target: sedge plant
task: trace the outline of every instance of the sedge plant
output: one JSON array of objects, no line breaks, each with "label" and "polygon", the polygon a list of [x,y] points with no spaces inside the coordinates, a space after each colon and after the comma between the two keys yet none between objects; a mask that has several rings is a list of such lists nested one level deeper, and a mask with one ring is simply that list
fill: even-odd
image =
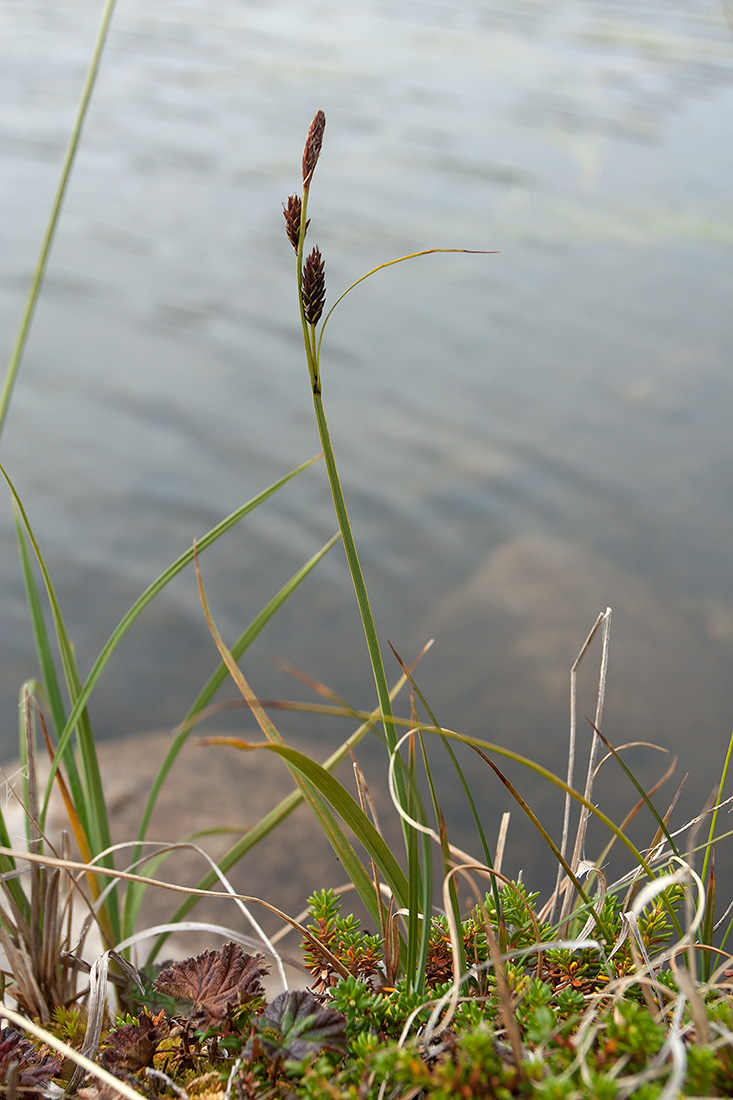
[{"label": "sedge plant", "polygon": [[[209,886],[305,800],[326,833],[378,933],[364,933],[332,893],[315,891],[307,924],[279,915],[301,933],[318,1003],[309,994],[264,1004],[257,982],[263,968],[228,948],[158,980],[157,991],[179,997],[199,975],[210,999],[195,991],[193,1014],[171,1048],[166,1010],[148,1000],[134,1019],[121,1020],[106,1037],[108,1065],[118,1065],[126,1079],[145,1068],[155,1074],[199,1056],[216,1075],[222,1048],[236,1051],[226,1070],[243,1095],[300,1095],[318,1100],[337,1095],[616,1097],[631,1095],[672,1098],[683,1089],[727,1089],[733,1079],[733,1021],[727,999],[726,915],[716,916],[715,849],[726,836],[717,832],[731,749],[710,807],[681,830],[670,828],[676,798],[662,814],[601,729],[610,611],[599,617],[579,660],[602,624],[604,640],[599,695],[584,793],[548,770],[508,748],[442,727],[417,681],[415,669],[398,657],[400,678],[390,687],[329,433],[323,399],[322,340],[327,320],[346,293],[386,266],[442,249],[414,253],[380,265],[350,285],[325,315],[325,263],[317,246],[305,254],[310,192],[323,141],[326,117],[319,110],[308,132],[302,163],[302,193],[289,196],[284,208],[287,235],[296,255],[298,303],[311,395],[339,531],[272,598],[231,646],[224,641],[208,607],[199,558],[204,550],[315,460],[302,464],[224,519],[150,584],[118,624],[86,676],[82,675],[43,553],[14,479],[0,467],[9,488],[41,677],[23,689],[22,749],[26,765],[27,851],[16,849],[0,814],[0,929],[22,1012],[48,1026],[61,1007],[65,1037],[77,1034],[68,1006],[78,994],[65,898],[81,874],[107,949],[133,941],[144,889],[170,884],[115,866],[105,796],[88,708],[95,686],[131,625],[172,578],[190,564],[195,568],[203,612],[222,661],[190,706],[151,790],[129,866],[149,872],[160,865],[162,854],[148,860],[144,843],[155,800],[178,752],[228,676],[234,681],[266,740],[210,737],[208,743],[276,754],[292,774],[296,790],[237,841],[172,915],[179,921]],[[286,743],[240,667],[240,659],[272,615],[336,542],[343,543],[378,699],[373,712],[349,711],[360,723],[348,741],[322,765]],[[453,747],[474,751],[532,824],[560,869],[556,890],[543,908],[523,884],[507,877],[486,838],[477,806]],[[331,774],[336,764],[379,724],[388,750],[390,790],[404,840],[404,858],[397,858],[374,822],[363,783],[356,798]],[[483,858],[475,859],[450,844],[427,746],[431,738],[439,738],[460,778],[477,831]],[[497,759],[508,759],[553,785],[566,800],[564,836],[559,846]],[[620,826],[596,804],[594,789],[602,746],[637,791],[638,803]],[[44,830],[53,783],[61,790],[81,860],[53,851]],[[24,1079],[12,1067],[19,1041],[7,1039],[0,1060],[18,1088],[55,1075],[57,1065],[27,1056]],[[234,962],[241,968],[241,998],[211,997],[210,972]],[[609,884],[602,866],[613,844],[626,848],[633,871]],[[591,815],[609,831],[608,848],[594,861],[585,854],[586,826]],[[640,812],[649,812],[655,833],[645,852],[631,843],[626,826]],[[32,311],[26,309],[3,392],[0,425],[4,418]],[[39,728],[52,761],[44,792],[36,784],[35,754]],[[394,713],[393,698],[408,683],[413,697],[409,718]],[[470,883],[476,907],[462,915],[456,882]],[[28,891],[19,887],[22,859],[33,866]],[[570,804],[580,813],[574,843],[569,843]],[[694,829],[707,822],[708,836],[697,852]],[[220,1033],[201,1037],[194,1024],[203,1019]],[[0,1014],[22,1026],[23,1015],[2,1007]],[[64,1055],[70,1047],[57,1035],[48,1041]],[[51,236],[46,237],[39,270],[46,264]],[[218,891],[238,902],[266,902]],[[180,1096],[182,1081],[166,1080]]]}]

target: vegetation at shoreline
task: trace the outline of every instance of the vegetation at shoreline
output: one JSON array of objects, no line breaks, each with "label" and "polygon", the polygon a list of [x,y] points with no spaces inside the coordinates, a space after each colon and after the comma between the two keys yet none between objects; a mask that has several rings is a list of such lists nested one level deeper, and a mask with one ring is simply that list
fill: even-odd
[{"label": "vegetation at shoreline", "polygon": [[[385,262],[352,283],[326,312],[325,260],[317,246],[306,250],[310,193],[324,138],[326,118],[319,110],[308,132],[302,160],[302,189],[284,202],[285,230],[295,253],[298,303],[307,369],[322,453],[287,473],[202,536],[144,591],[115,628],[86,677],[81,674],[39,540],[9,472],[0,467],[10,493],[40,675],[21,690],[21,744],[26,845],[15,845],[0,811],[0,947],[4,956],[0,1085],[7,1097],[158,1098],[352,1100],[472,1097],[618,1100],[733,1095],[733,960],[727,951],[733,904],[718,898],[714,851],[729,835],[718,829],[733,739],[709,804],[692,823],[673,822],[678,793],[660,810],[602,731],[611,612],[599,613],[571,671],[571,699],[579,666],[599,638],[601,649],[598,701],[584,786],[576,789],[576,714],[572,705],[568,772],[560,777],[506,747],[447,729],[435,715],[418,679],[419,660],[393,653],[399,676],[389,683],[328,428],[324,399],[329,373],[320,353],[328,319],[345,295],[386,266],[433,253],[466,249],[430,249]],[[99,678],[131,624],[174,576],[193,565],[203,613],[221,662],[183,718],[150,792],[137,836],[114,847],[88,704]],[[357,728],[323,764],[287,744],[241,668],[241,659],[264,626],[328,552],[340,542],[345,553],[375,685],[376,705],[371,713],[348,712]],[[263,741],[208,735],[209,751],[274,752],[290,771],[295,789],[213,863],[195,888],[164,880],[165,857],[180,844],[151,845],[146,835],[157,797],[182,746],[207,716],[223,683],[233,681],[261,730]],[[224,641],[208,607],[203,574],[206,549],[322,456],[339,530],[291,577],[231,645]],[[307,804],[332,845],[374,931],[366,931],[337,894],[314,887],[307,915],[297,919],[263,899],[236,894],[226,874],[303,801]],[[557,864],[557,886],[546,901],[502,870],[507,820],[495,842],[486,835],[473,787],[482,764],[503,784]],[[395,853],[380,830],[369,791],[355,762],[356,797],[331,773],[373,731],[385,745],[390,795],[401,824],[403,849]],[[0,430],[4,422],[113,5],[108,2],[46,237],[0,400]],[[476,857],[451,844],[436,788],[435,750],[454,769],[476,831]],[[500,765],[506,758],[556,788],[565,808],[562,837],[556,842]],[[595,806],[593,789],[603,753],[637,791],[638,803],[619,825]],[[224,939],[223,947],[160,966],[169,935],[185,926]],[[166,889],[182,896],[167,925],[140,928],[141,901],[149,889]],[[186,919],[200,897],[227,897],[239,914],[227,929]],[[61,796],[75,845],[47,834],[48,799],[54,786]],[[301,988],[293,989],[279,945],[286,931],[300,938]],[[603,872],[613,847],[625,850],[629,871],[614,883]],[[606,848],[592,858],[585,851],[591,817],[607,830]],[[627,827],[641,814],[653,824],[646,850],[632,844]],[[266,936],[255,914],[259,906],[282,920],[282,934]],[[51,760],[51,774],[42,788],[37,778],[40,744]],[[324,716],[346,712],[332,697],[317,707]],[[458,747],[476,754],[470,776],[459,762]],[[395,705],[401,691],[410,696],[401,715]],[[102,950],[89,949],[92,929]]]}]

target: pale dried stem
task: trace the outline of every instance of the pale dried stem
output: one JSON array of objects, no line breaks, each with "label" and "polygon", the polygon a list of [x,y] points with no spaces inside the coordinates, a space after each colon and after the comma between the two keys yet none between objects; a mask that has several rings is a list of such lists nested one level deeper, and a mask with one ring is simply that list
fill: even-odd
[{"label": "pale dried stem", "polygon": [[[140,884],[190,896],[228,899],[238,903],[250,903],[259,905],[293,927],[310,943],[314,944],[327,958],[331,966],[343,977],[348,977],[348,972],[338,959],[334,956],[305,928],[283,911],[263,900],[254,896],[235,893],[230,889],[223,891],[204,890],[198,888],[180,885],[132,873],[73,860],[63,860],[46,855],[40,855],[0,845],[0,853],[18,859],[73,871],[101,876],[127,882],[135,882]],[[188,847],[201,851],[194,844],[170,845],[170,847]],[[111,852],[125,845],[117,845],[107,850]],[[103,858],[107,851],[98,854],[97,858]],[[0,925],[0,936],[3,929]]]},{"label": "pale dried stem", "polygon": [[[598,630],[602,627],[602,650],[594,727],[600,728],[605,700],[612,609],[608,606],[604,613],[599,614],[571,669],[571,718],[567,784],[573,786],[577,732],[577,672]],[[573,853],[570,863],[573,874],[577,873],[580,862],[585,856],[585,840],[590,811],[584,804],[581,808]],[[596,768],[596,762],[600,746],[600,739],[594,729],[589,757],[584,797],[588,803],[591,798]],[[566,793],[561,853],[565,856],[568,842],[570,805],[570,795]],[[567,890],[561,913],[561,920],[566,920],[573,904],[573,893]],[[562,869],[559,867],[553,903],[553,910],[550,919],[554,919],[554,906],[559,894]]]},{"label": "pale dried stem", "polygon": [[498,833],[493,864],[495,872],[501,872],[506,842],[511,815],[510,812],[503,812]]}]

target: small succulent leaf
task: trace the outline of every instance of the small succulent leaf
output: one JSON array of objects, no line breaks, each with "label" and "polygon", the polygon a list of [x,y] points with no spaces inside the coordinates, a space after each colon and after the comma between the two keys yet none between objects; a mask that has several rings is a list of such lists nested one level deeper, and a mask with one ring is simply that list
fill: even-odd
[{"label": "small succulent leaf", "polygon": [[327,1049],[343,1052],[346,1046],[345,1017],[337,1010],[320,1004],[309,991],[289,991],[281,994],[269,1005],[255,1022],[256,1031],[255,1044],[271,1058],[293,1059],[298,1061]]},{"label": "small succulent leaf", "polygon": [[102,1053],[102,1061],[108,1069],[118,1071],[123,1070],[133,1074],[152,1064],[157,1045],[169,1035],[170,1027],[163,1010],[156,1017],[146,1012],[142,1013],[138,1023],[125,1024],[111,1032],[108,1043]]},{"label": "small succulent leaf", "polygon": [[228,943],[219,951],[207,951],[176,964],[161,972],[153,985],[156,991],[179,999],[192,1001],[191,1022],[204,1029],[224,1020],[231,1009],[265,993],[259,979],[269,972],[262,955],[248,955],[238,944]]}]

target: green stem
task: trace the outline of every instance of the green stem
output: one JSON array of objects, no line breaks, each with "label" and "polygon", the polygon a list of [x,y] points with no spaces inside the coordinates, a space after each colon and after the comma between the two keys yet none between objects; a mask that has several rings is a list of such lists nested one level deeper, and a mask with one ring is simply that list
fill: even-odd
[{"label": "green stem", "polygon": [[[306,229],[309,188],[306,184],[303,190],[300,229],[297,256],[298,299],[306,354],[313,397],[314,409],[334,506],[360,613],[379,702],[386,741],[391,753],[396,746],[397,739],[388,686],[372,612],[341,486],[321,395],[321,382],[315,326],[310,324],[306,317],[302,291],[303,254]],[[396,774],[397,791],[402,805],[406,806],[407,788],[402,768],[398,766]]]},{"label": "green stem", "polygon": [[[369,599],[340,482],[319,386],[318,392],[313,393],[314,409],[338,525],[345,551],[364,631],[380,707],[385,736],[390,752],[396,748],[397,738],[389,691],[380,648]],[[397,789],[401,804],[406,805],[406,786],[402,770],[398,767],[396,775]]]},{"label": "green stem", "polygon": [[297,277],[298,299],[304,342],[312,390],[314,394],[320,391],[320,381],[318,373],[318,361],[313,326],[309,325],[306,316],[302,290],[303,274],[303,261],[307,219],[307,210],[309,194],[309,186],[304,186],[302,200],[300,232],[297,253]]}]

